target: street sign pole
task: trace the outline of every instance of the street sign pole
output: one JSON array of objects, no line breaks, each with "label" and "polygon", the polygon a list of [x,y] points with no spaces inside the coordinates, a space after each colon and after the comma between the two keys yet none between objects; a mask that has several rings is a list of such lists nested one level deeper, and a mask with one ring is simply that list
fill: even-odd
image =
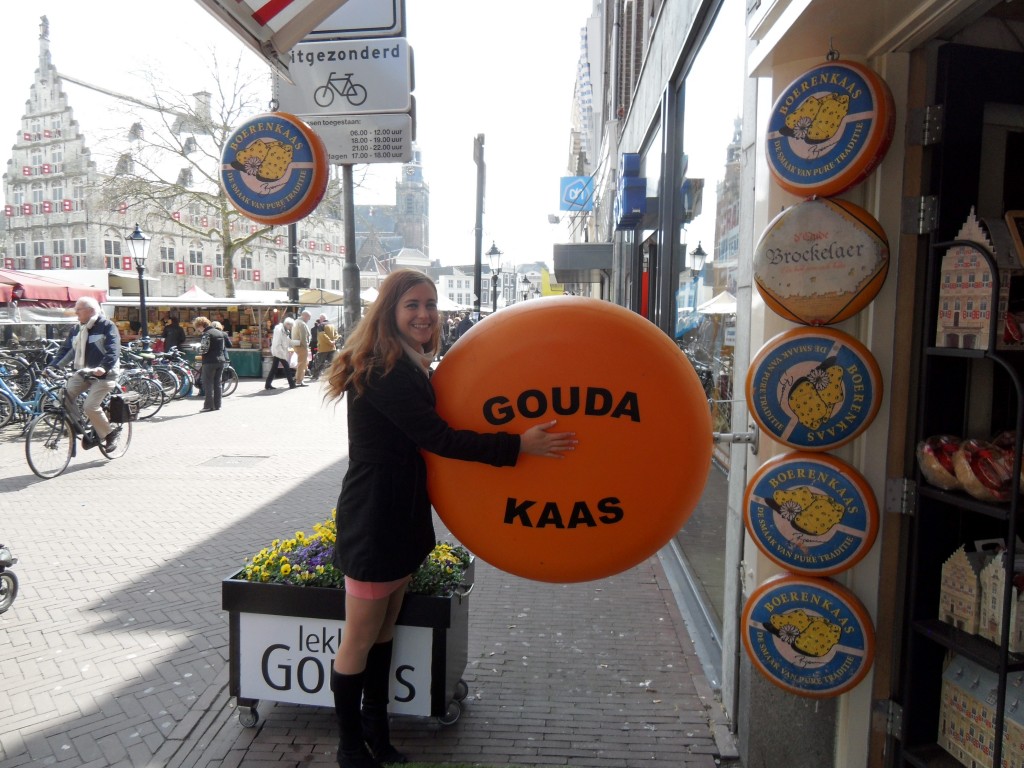
[{"label": "street sign pole", "polygon": [[482,270],[482,225],[486,169],[484,159],[484,134],[479,134],[475,137],[474,144],[473,157],[477,167],[476,216],[474,233],[475,239],[474,316],[474,320],[479,320],[481,316]]},{"label": "street sign pole", "polygon": [[342,278],[344,309],[345,337],[349,336],[361,317],[360,290],[360,274],[356,259],[353,169],[351,164],[342,164],[344,232],[345,246],[345,257]]}]

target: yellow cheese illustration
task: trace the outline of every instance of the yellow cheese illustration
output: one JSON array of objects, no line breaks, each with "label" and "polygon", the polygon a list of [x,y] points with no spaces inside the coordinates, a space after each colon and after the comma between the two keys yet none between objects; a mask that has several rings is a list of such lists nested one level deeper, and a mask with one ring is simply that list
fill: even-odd
[{"label": "yellow cheese illustration", "polygon": [[788,400],[790,408],[801,424],[809,429],[817,429],[831,418],[834,407],[844,399],[843,370],[839,365],[826,365],[827,361],[797,381],[789,393]]},{"label": "yellow cheese illustration", "polygon": [[261,181],[268,182],[278,181],[285,176],[293,158],[293,150],[291,146],[280,141],[265,141],[261,139],[256,139],[237,153],[235,159],[231,164],[235,168],[255,177]]},{"label": "yellow cheese illustration", "polygon": [[842,632],[839,626],[821,617],[810,617],[801,608],[771,616],[769,629],[781,639],[803,655],[818,658],[825,656],[837,645]]}]

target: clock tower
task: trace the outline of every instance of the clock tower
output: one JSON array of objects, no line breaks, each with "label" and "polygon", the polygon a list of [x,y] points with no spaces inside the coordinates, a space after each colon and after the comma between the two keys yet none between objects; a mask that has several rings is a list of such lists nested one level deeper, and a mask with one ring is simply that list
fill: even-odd
[{"label": "clock tower", "polygon": [[402,235],[405,247],[419,250],[429,258],[429,185],[424,182],[420,151],[414,147],[412,160],[402,165],[401,176],[396,185],[397,214],[395,218],[396,233]]}]

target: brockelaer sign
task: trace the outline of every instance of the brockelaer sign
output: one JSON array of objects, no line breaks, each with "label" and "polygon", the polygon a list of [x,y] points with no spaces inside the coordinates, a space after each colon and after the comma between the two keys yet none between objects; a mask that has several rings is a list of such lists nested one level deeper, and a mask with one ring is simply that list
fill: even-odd
[{"label": "brockelaer sign", "polygon": [[289,71],[294,85],[279,80],[277,96],[281,110],[308,118],[332,115],[361,115],[387,113],[408,113],[412,106],[412,74],[411,51],[406,38],[369,39],[297,43],[290,52]]}]

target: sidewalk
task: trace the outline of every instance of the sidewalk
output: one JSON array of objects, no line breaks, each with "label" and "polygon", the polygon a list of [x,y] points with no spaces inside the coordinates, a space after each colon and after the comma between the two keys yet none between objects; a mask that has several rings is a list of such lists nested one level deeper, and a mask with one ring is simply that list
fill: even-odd
[{"label": "sidewalk", "polygon": [[[111,463],[94,451],[80,452],[62,477],[42,482],[27,469],[22,443],[10,429],[0,436],[0,539],[15,551],[21,591],[11,610],[0,616],[0,766],[202,766],[333,766],[337,735],[331,710],[261,702],[257,727],[240,726],[227,696],[228,618],[220,608],[220,581],[271,540],[312,526],[327,516],[338,494],[346,449],[344,406],[323,406],[318,386],[264,393],[262,381],[244,380],[218,413],[199,414],[200,401],[172,402],[154,419],[139,423],[127,456]],[[593,583],[558,585],[526,581],[479,563],[470,612],[469,660],[463,677],[469,689],[462,716],[452,727],[417,718],[396,719],[393,739],[412,759],[487,765],[563,765],[577,768],[720,765],[713,724],[720,717],[657,557],[622,574]]]}]

